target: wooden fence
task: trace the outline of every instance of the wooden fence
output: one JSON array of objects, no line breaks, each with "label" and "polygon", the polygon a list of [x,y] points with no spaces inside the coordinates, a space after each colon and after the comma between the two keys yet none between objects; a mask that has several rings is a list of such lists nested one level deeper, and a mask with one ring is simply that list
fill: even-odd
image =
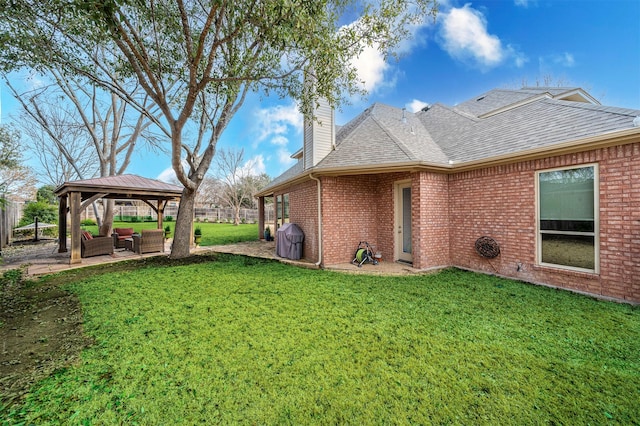
[{"label": "wooden fence", "polygon": [[[131,221],[157,221],[157,216],[153,210],[147,206],[137,206],[116,206],[114,213],[114,220]],[[234,211],[230,208],[212,208],[196,207],[194,210],[194,220],[197,222],[203,222],[232,223],[234,220]],[[240,219],[242,223],[258,223],[258,209],[240,209]],[[175,221],[177,217],[178,210],[178,206],[168,206],[165,210],[164,215],[165,219],[169,216]],[[265,206],[265,222],[271,222],[274,220],[274,210],[272,205]],[[92,208],[87,208],[82,214],[82,219],[91,219],[95,220],[95,215]]]},{"label": "wooden fence", "polygon": [[0,211],[0,250],[5,247],[11,244],[13,240],[13,228],[17,226],[22,216],[21,203],[11,201],[7,201],[5,206]]}]

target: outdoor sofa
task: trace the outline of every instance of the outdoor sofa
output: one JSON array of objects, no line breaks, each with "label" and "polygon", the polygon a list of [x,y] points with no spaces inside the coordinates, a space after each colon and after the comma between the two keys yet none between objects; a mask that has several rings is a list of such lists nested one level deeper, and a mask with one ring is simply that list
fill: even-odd
[{"label": "outdoor sofa", "polygon": [[114,253],[113,238],[109,236],[92,236],[88,231],[82,231],[81,244],[81,257],[83,258],[101,255],[111,255]]}]

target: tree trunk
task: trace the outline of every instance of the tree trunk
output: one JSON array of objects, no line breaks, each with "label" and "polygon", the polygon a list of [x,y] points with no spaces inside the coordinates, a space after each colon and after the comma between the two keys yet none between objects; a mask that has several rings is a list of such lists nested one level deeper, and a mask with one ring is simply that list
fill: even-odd
[{"label": "tree trunk", "polygon": [[237,226],[240,224],[240,207],[235,207],[234,210],[234,225]]},{"label": "tree trunk", "polygon": [[103,214],[102,221],[101,225],[99,229],[99,234],[105,236],[110,236],[111,234],[113,224],[114,210],[115,200],[111,199],[103,199]]},{"label": "tree trunk", "polygon": [[175,259],[179,259],[187,257],[190,255],[190,248],[193,237],[192,230],[193,216],[196,192],[184,188],[180,202],[175,226],[173,243],[171,251],[170,258]]}]

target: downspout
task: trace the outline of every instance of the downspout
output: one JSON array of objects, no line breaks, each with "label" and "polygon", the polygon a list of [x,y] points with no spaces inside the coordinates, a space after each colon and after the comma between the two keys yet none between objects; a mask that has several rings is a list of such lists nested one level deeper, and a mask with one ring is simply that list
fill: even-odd
[{"label": "downspout", "polygon": [[322,207],[321,200],[321,182],[318,178],[314,177],[312,173],[308,175],[311,179],[317,182],[317,191],[318,207],[317,205],[318,213],[318,252],[319,260],[314,264],[319,267],[322,262],[322,216],[321,205]]}]

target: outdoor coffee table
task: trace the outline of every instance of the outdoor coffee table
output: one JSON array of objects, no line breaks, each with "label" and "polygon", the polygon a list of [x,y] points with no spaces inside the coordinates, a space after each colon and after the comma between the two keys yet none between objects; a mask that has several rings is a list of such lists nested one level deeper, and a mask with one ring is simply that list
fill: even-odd
[{"label": "outdoor coffee table", "polygon": [[124,241],[125,246],[125,250],[133,251],[133,238],[126,238]]}]

